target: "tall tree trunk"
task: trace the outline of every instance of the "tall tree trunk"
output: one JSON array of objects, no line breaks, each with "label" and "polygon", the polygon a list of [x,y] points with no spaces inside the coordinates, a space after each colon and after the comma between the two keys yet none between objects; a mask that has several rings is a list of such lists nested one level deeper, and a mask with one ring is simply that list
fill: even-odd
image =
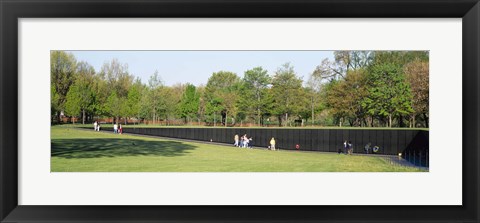
[{"label": "tall tree trunk", "polygon": [[312,126],[314,126],[314,99],[312,95]]},{"label": "tall tree trunk", "polygon": [[228,113],[226,110],[225,115],[225,127],[227,127],[228,119]]},{"label": "tall tree trunk", "polygon": [[404,122],[404,117],[400,115],[398,119],[398,126],[401,127],[405,127]]},{"label": "tall tree trunk", "polygon": [[261,126],[261,117],[260,110],[259,108],[257,112],[259,113],[257,113],[258,125]]},{"label": "tall tree trunk", "polygon": [[288,121],[288,113],[286,113],[285,120],[285,126],[286,128],[289,122]]},{"label": "tall tree trunk", "polygon": [[391,129],[392,125],[392,116],[390,113],[388,117],[389,117],[388,123],[388,127],[390,127]]},{"label": "tall tree trunk", "polygon": [[277,118],[279,123],[279,127],[282,127],[282,117],[283,119],[282,115],[278,115]]},{"label": "tall tree trunk", "polygon": [[83,109],[82,112],[82,124],[85,124],[85,118],[86,120],[85,113],[85,109]]}]

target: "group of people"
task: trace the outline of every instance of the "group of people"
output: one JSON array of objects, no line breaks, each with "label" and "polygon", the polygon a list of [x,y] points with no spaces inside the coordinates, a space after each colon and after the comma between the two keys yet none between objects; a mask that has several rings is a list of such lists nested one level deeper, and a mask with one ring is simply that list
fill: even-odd
[{"label": "group of people", "polygon": [[[122,134],[123,130],[122,125],[120,124],[115,123],[113,126],[113,130],[115,134]],[[96,121],[93,123],[94,127],[94,131],[100,131],[100,124]]]},{"label": "group of people", "polygon": [[[251,145],[251,141],[253,141],[253,139],[252,137],[248,138],[246,134],[240,137],[237,133],[234,137],[234,145],[235,147],[244,148],[248,148],[252,149],[254,147]],[[272,150],[276,150],[275,145],[276,143],[274,137],[272,137],[270,141],[270,146],[268,146],[268,149]]]},{"label": "group of people", "polygon": [[[352,155],[353,153],[353,145],[351,141],[349,141],[345,140],[343,144],[343,148],[345,156],[346,155]],[[343,152],[342,151],[340,148],[338,151],[339,154]]]},{"label": "group of people", "polygon": [[94,131],[100,131],[100,125],[96,120],[94,123]]},{"label": "group of people", "polygon": [[234,146],[241,148],[248,148],[252,149],[254,147],[249,143],[254,140],[253,139],[252,137],[248,138],[246,134],[240,137],[239,136],[237,133],[234,137]]},{"label": "group of people", "polygon": [[119,126],[116,122],[113,127],[114,133],[115,134],[122,134],[123,131],[121,123]]},{"label": "group of people", "polygon": [[[353,145],[351,141],[349,141],[345,140],[343,144],[343,151],[340,148],[338,151],[339,154],[342,153],[342,152],[347,155],[352,155],[353,153]],[[377,146],[371,147],[372,144],[369,142],[364,146],[364,150],[365,154],[374,154],[379,152],[380,148],[381,147]]]}]

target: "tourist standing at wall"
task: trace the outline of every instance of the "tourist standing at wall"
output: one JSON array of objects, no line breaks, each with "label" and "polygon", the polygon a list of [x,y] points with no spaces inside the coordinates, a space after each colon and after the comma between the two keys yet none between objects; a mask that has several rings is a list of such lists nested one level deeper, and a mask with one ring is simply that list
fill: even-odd
[{"label": "tourist standing at wall", "polygon": [[[345,140],[343,144],[343,149],[345,154],[347,154],[348,144],[347,145],[347,140]],[[338,150],[338,154],[340,154],[342,151],[343,150],[339,148]]]},{"label": "tourist standing at wall", "polygon": [[349,141],[348,144],[348,154],[351,155],[353,154],[353,146],[351,141]]},{"label": "tourist standing at wall", "polygon": [[270,141],[270,149],[274,151],[275,151],[275,148],[276,142],[273,136]]},{"label": "tourist standing at wall", "polygon": [[234,137],[234,146],[239,147],[239,137],[237,133]]}]

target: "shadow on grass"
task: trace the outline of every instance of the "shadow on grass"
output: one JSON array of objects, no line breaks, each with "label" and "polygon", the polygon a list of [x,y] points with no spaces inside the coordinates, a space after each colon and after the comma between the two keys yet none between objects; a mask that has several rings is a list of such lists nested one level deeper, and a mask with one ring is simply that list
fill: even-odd
[{"label": "shadow on grass", "polygon": [[163,156],[168,157],[181,156],[187,154],[189,150],[194,150],[196,146],[180,142],[170,141],[150,141],[134,139],[52,139],[51,144],[51,157],[72,158],[95,158],[108,157],[131,156]]}]

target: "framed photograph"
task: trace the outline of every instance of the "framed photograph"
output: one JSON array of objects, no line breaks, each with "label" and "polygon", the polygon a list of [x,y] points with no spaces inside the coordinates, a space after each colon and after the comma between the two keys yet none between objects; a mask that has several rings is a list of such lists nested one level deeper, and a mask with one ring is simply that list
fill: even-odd
[{"label": "framed photograph", "polygon": [[478,1],[285,1],[142,1],[1,1],[1,29],[0,196],[0,222],[150,222],[219,221],[274,222],[283,221],[308,222],[479,222],[479,197],[478,109],[479,9]]}]

